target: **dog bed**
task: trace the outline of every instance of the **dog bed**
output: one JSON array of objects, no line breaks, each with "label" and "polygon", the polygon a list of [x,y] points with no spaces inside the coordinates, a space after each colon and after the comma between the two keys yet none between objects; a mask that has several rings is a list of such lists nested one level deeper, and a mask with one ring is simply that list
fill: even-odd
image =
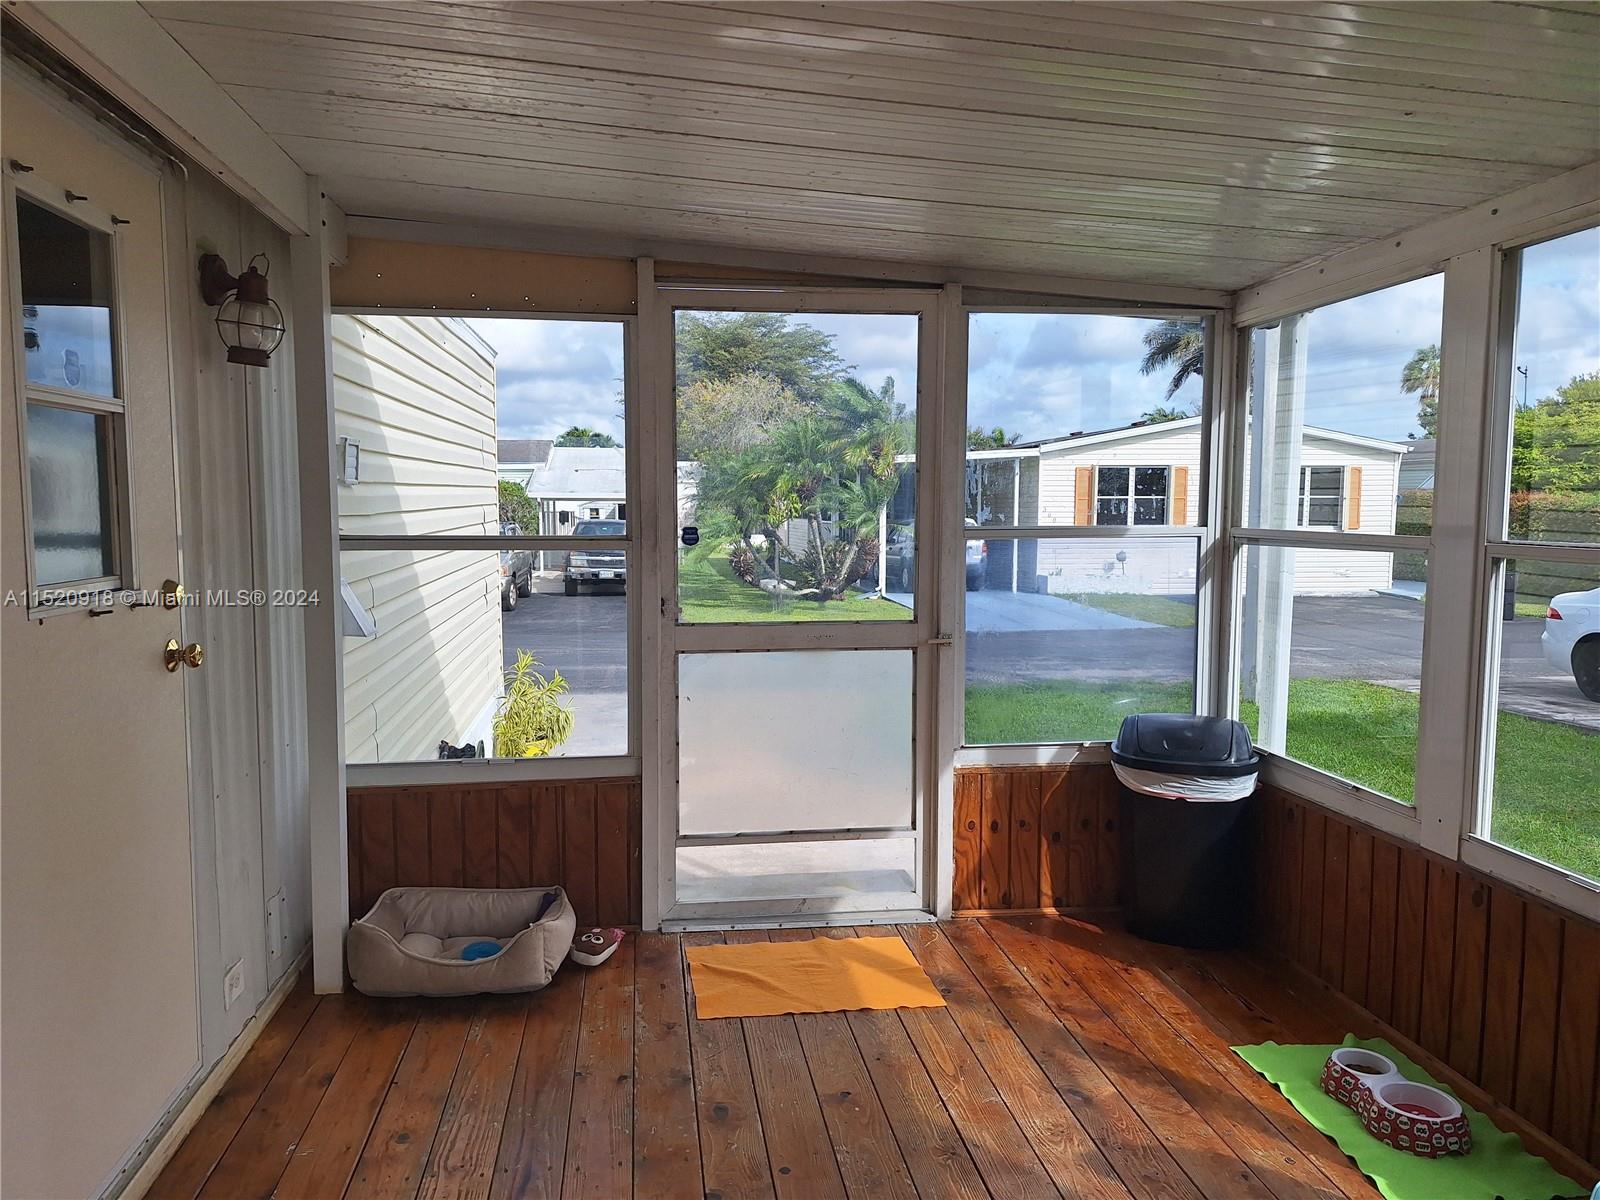
[{"label": "dog bed", "polygon": [[[402,887],[386,890],[366,915],[352,925],[347,938],[348,966],[356,989],[371,996],[451,996],[532,991],[546,986],[567,955],[574,937],[575,915],[562,888],[494,889]],[[487,941],[501,948],[487,957],[463,958],[465,947]]]}]

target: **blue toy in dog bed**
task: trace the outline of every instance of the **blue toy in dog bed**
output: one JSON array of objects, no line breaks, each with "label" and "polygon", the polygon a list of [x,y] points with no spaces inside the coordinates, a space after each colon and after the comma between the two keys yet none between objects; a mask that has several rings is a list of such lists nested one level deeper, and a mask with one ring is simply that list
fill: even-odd
[{"label": "blue toy in dog bed", "polygon": [[461,952],[461,959],[471,961],[492,957],[498,954],[502,948],[499,943],[491,941],[478,941],[465,946]]}]

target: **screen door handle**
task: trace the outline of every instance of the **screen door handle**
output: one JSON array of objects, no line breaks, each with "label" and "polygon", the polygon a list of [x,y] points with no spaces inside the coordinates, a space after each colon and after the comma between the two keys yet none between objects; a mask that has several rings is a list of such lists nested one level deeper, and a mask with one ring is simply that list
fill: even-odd
[{"label": "screen door handle", "polygon": [[928,639],[928,644],[932,646],[949,646],[953,645],[953,635],[946,633],[941,633]]}]

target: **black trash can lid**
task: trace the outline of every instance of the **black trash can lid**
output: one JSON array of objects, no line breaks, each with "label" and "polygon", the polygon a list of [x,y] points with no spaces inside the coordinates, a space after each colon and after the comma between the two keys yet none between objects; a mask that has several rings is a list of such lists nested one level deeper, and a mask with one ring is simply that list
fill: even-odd
[{"label": "black trash can lid", "polygon": [[1198,776],[1237,777],[1257,772],[1259,760],[1244,724],[1232,719],[1181,714],[1136,714],[1125,718],[1111,747],[1112,762],[1141,770],[1166,771]]}]

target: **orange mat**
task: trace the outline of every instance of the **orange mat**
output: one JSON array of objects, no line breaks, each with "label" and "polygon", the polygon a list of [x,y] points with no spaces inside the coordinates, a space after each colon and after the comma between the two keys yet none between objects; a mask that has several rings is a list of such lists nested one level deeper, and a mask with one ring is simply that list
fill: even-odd
[{"label": "orange mat", "polygon": [[913,1007],[943,1007],[946,1003],[900,936],[818,939],[788,942],[760,942],[686,947],[698,1019]]}]

